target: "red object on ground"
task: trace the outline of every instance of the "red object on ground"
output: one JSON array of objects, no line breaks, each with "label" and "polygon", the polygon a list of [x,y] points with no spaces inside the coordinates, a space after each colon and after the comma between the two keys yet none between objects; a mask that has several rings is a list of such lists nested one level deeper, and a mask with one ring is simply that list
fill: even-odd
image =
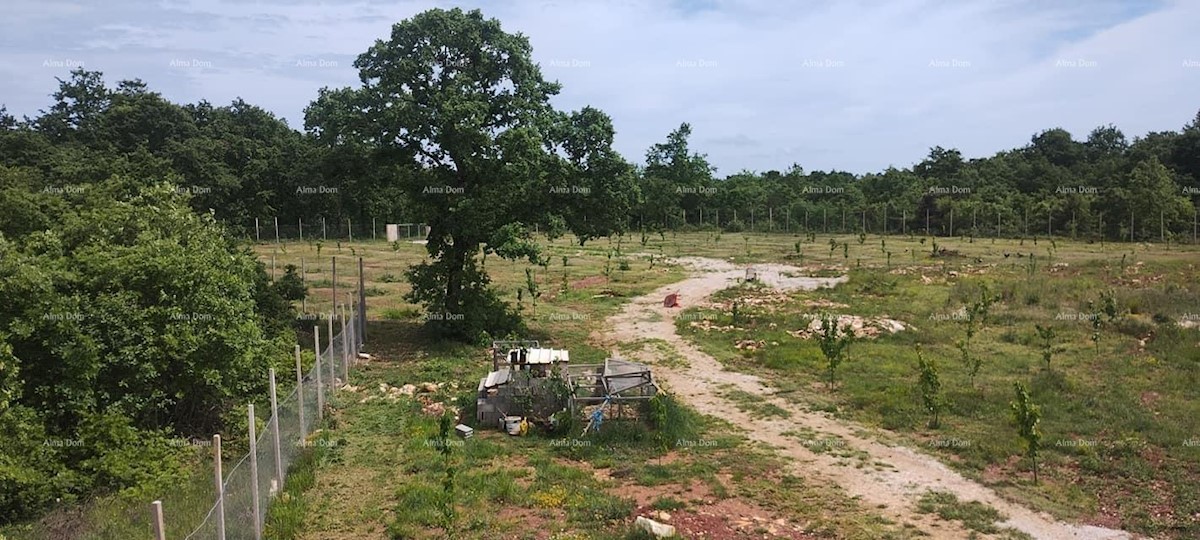
[{"label": "red object on ground", "polygon": [[671,293],[666,296],[663,303],[664,307],[672,308],[679,307],[678,293]]}]

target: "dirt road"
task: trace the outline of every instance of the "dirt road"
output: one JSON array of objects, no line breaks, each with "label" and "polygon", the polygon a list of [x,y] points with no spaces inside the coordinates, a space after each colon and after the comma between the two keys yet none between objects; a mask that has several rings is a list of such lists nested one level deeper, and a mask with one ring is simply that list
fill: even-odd
[{"label": "dirt road", "polygon": [[[928,490],[952,492],[962,501],[980,501],[997,509],[1009,519],[1001,524],[1047,540],[1095,540],[1136,538],[1126,532],[1085,525],[1070,524],[1003,499],[990,489],[951,470],[936,459],[908,447],[887,445],[870,436],[864,427],[808,410],[771,395],[775,391],[757,376],[724,370],[718,361],[684,340],[676,333],[674,319],[680,310],[662,307],[662,299],[671,292],[678,292],[684,305],[695,305],[715,292],[729,286],[745,275],[745,268],[715,259],[687,258],[676,260],[693,270],[692,277],[634,299],[608,321],[611,331],[593,339],[611,349],[621,342],[630,343],[645,339],[662,339],[687,359],[687,367],[654,367],[657,379],[701,413],[723,417],[746,429],[748,437],[776,448],[782,455],[793,460],[793,473],[814,482],[828,482],[838,485],[850,495],[861,497],[863,505],[901,523],[910,523],[936,539],[964,539],[970,533],[957,522],[949,522],[915,511],[916,501]],[[756,265],[759,280],[782,289],[809,289],[833,286],[846,278],[798,278],[801,269],[782,265]],[[723,396],[732,388],[752,393],[790,412],[790,418],[754,418]],[[837,445],[836,452],[812,447],[814,440]],[[814,436],[805,440],[795,437],[796,432],[810,433]],[[856,457],[847,463],[846,455]]]}]

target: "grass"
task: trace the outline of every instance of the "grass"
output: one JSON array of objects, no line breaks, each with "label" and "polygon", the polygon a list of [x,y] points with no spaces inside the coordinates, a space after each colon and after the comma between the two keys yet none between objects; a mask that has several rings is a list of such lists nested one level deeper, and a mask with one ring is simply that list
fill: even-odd
[{"label": "grass", "polygon": [[[938,244],[960,255],[933,258],[918,237],[889,236],[890,267],[877,237],[834,236],[849,247],[827,256],[829,236],[691,233],[592,241],[582,247],[565,239],[544,243],[552,265],[532,268],[543,294],[535,306],[527,298],[520,306],[534,337],[547,346],[570,349],[574,363],[599,362],[608,352],[591,345],[591,335],[630,298],[684,278],[684,270],[650,256],[704,256],[740,263],[797,263],[806,276],[850,275],[850,282],[837,288],[791,295],[782,304],[742,305],[736,325],[726,310],[689,308],[679,320],[680,331],[730,368],[755,373],[771,381],[784,399],[889,430],[886,436],[923,449],[1014,499],[1063,517],[1116,519],[1122,527],[1165,537],[1184,538],[1200,535],[1188,517],[1200,511],[1200,413],[1200,365],[1197,330],[1180,328],[1169,321],[1200,312],[1196,247],[1059,242],[1047,257],[1045,241],[938,239]],[[908,538],[920,535],[908,524],[891,523],[832,486],[814,485],[787,473],[779,457],[739,436],[731,426],[679,406],[670,406],[671,425],[689,423],[688,433],[658,433],[631,423],[607,422],[601,435],[583,439],[513,438],[484,430],[451,453],[456,470],[456,529],[462,538],[529,537],[540,526],[553,538],[631,539],[645,537],[628,526],[636,509],[621,494],[634,487],[653,492],[643,506],[686,504],[675,513],[705,508],[677,492],[687,487],[704,490],[713,501],[733,497],[803,524],[814,537]],[[284,489],[292,501],[276,510],[279,529],[330,538],[393,537],[437,538],[446,462],[425,442],[437,432],[415,399],[360,401],[345,395],[334,436],[345,442],[336,459],[315,456],[297,466],[299,479]],[[382,383],[394,386],[427,381],[454,383],[430,397],[447,404],[471,392],[489,364],[479,348],[441,342],[421,331],[422,309],[405,301],[404,268],[426,257],[422,244],[361,241],[323,246],[319,260],[314,243],[254,245],[264,262],[274,255],[277,268],[305,260],[309,313],[328,312],[333,305],[330,258],[337,256],[339,302],[357,283],[356,255],[364,257],[364,282],[370,287],[368,345],[376,359],[351,377],[364,394]],[[852,344],[835,392],[823,388],[825,363],[815,344],[786,334],[820,311],[895,318],[916,329]],[[1007,411],[1012,381],[1025,380],[1044,411],[1045,457],[1042,485],[1031,485]],[[1003,297],[973,343],[986,362],[974,387],[968,384],[954,346],[963,328],[952,316],[984,282]],[[938,360],[950,405],[940,430],[928,431],[915,389],[915,344]],[[57,517],[91,523],[144,518],[148,500],[117,503],[107,498]],[[1090,323],[1058,316],[1088,312],[1087,302],[1112,289],[1125,315],[1104,325],[1098,348],[1090,339]],[[502,297],[514,305],[529,265],[490,257],[485,266]],[[828,436],[799,430],[793,435],[863,467],[873,466]],[[1057,346],[1051,371],[1043,370],[1033,324],[1055,325]],[[660,365],[682,368],[687,364],[666,342],[647,340]],[[188,484],[163,495],[169,517],[185,515]],[[754,395],[729,397],[756,414],[783,416]],[[749,286],[718,293],[718,302],[762,293]],[[41,538],[22,525],[0,528],[8,538]],[[96,533],[82,538],[148,537],[140,525],[106,537]],[[771,344],[756,351],[737,350],[734,342],[751,338]],[[736,329],[706,333],[688,325],[702,320]],[[182,537],[185,518],[175,518],[171,537]],[[606,253],[620,249],[605,276]],[[197,474],[196,490],[209,485],[207,474]],[[1014,254],[1037,252],[1036,265]],[[474,504],[488,507],[488,513],[467,512]]]},{"label": "grass", "polygon": [[1010,538],[1014,540],[1033,540],[1032,536],[1010,528],[997,526],[997,522],[1001,522],[1008,519],[994,508],[978,501],[961,502],[954,494],[946,492],[930,491],[921,496],[917,504],[918,511],[922,513],[935,514],[945,520],[959,521],[970,530],[987,534],[1000,534],[1002,538]]},{"label": "grass", "polygon": [[[1200,331],[1176,324],[1195,315],[1200,305],[1200,252],[1193,246],[1101,245],[1058,241],[1050,262],[1033,242],[938,239],[939,246],[959,252],[960,256],[931,258],[926,250],[903,258],[893,254],[891,268],[878,258],[878,244],[850,242],[850,262],[861,256],[862,266],[842,267],[851,280],[837,288],[795,293],[769,306],[742,303],[736,325],[728,305],[759,294],[753,288],[735,287],[715,294],[725,309],[691,308],[676,322],[679,331],[730,368],[763,376],[779,389],[779,395],[800,404],[891,431],[886,435],[940,456],[953,467],[996,488],[1007,497],[1065,518],[1103,521],[1146,534],[1186,539],[1200,535],[1200,524],[1190,518],[1200,511],[1200,446],[1195,443],[1200,427]],[[847,361],[839,368],[839,385],[833,392],[822,386],[826,366],[816,342],[788,335],[823,311],[902,320],[914,328],[852,343]],[[1043,412],[1043,483],[1034,486],[1009,412],[1013,381],[1025,381]],[[971,344],[984,363],[972,385],[955,344],[966,334],[958,310],[972,300],[984,284],[1000,298]],[[939,363],[943,390],[950,404],[939,430],[929,430],[916,385],[915,345]],[[1093,342],[1091,318],[1111,290],[1121,313],[1113,320],[1102,314],[1099,341]],[[1035,324],[1055,328],[1055,350],[1050,369],[1045,368]],[[918,246],[900,236],[887,238],[888,248],[906,253]],[[737,350],[733,344],[742,339],[763,340],[770,346],[754,351]],[[829,262],[817,256],[805,270],[838,265],[838,252]],[[1037,250],[1040,260],[1034,269],[1015,252]],[[701,320],[733,330],[705,330],[691,323]]]}]

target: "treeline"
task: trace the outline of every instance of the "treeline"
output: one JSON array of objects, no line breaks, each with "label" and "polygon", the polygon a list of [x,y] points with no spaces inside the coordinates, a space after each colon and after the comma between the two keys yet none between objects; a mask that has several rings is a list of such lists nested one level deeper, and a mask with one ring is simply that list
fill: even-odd
[{"label": "treeline", "polygon": [[1115,126],[1097,127],[1082,143],[1060,128],[1037,133],[1027,146],[979,159],[965,160],[959,151],[937,147],[912,169],[895,169],[859,176],[843,172],[805,172],[798,164],[784,172],[741,172],[722,179],[714,177],[703,155],[689,152],[686,142],[690,130],[686,123],[647,153],[647,166],[641,170],[642,202],[633,219],[638,227],[716,226],[728,230],[902,233],[945,235],[1012,236],[1047,235],[1118,239],[1133,240],[1193,239],[1196,198],[1200,197],[1200,114],[1180,132],[1156,132],[1130,142]]},{"label": "treeline", "polygon": [[[1026,146],[978,159],[964,159],[958,150],[935,147],[917,165],[861,175],[837,171],[806,171],[797,164],[784,171],[740,172],[719,177],[704,155],[689,147],[690,126],[685,123],[647,151],[644,164],[635,168],[636,190],[628,194],[630,213],[618,219],[618,229],[629,231],[706,227],[728,230],[899,233],[1022,237],[1051,235],[1114,240],[1191,240],[1195,232],[1196,200],[1200,198],[1200,114],[1179,131],[1154,132],[1131,140],[1111,124],[1095,128],[1081,141],[1059,127],[1036,134]],[[330,236],[345,237],[348,219],[364,238],[385,222],[416,222],[427,204],[402,188],[397,176],[421,174],[410,168],[399,168],[375,145],[345,137],[349,121],[330,112],[335,95],[324,96],[307,109],[307,131],[297,131],[268,112],[239,100],[220,108],[206,102],[182,105],[172,104],[137,80],[106,87],[99,73],[76,70],[53,96],[54,102],[36,118],[19,121],[0,110],[0,188],[13,189],[0,212],[1,230],[35,230],[46,225],[36,211],[54,197],[28,200],[29,193],[55,195],[96,182],[114,171],[146,184],[171,181],[197,211],[208,213],[250,236],[257,218],[268,237],[277,218],[285,236],[294,237],[301,221],[307,235],[320,234],[323,219]],[[588,186],[563,185],[543,199],[549,204],[586,194]],[[443,187],[431,176],[427,184],[434,190]]]}]

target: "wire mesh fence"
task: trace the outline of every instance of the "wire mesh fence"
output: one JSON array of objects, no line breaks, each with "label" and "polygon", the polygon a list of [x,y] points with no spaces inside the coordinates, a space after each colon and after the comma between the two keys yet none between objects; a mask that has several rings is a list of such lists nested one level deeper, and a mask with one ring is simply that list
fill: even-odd
[{"label": "wire mesh fence", "polygon": [[[366,311],[353,306],[346,311],[347,317],[336,322],[331,318],[325,331],[317,330],[326,336],[333,335],[316,356],[314,364],[299,377],[290,394],[279,400],[272,394],[272,413],[265,422],[253,421],[253,409],[251,405],[248,420],[253,422],[250,450],[228,466],[220,461],[219,438],[214,437],[214,468],[212,472],[215,497],[202,521],[185,538],[189,540],[261,540],[270,507],[276,496],[282,492],[289,468],[301,455],[310,442],[309,436],[317,429],[332,397],[343,385],[363,343],[359,329]],[[169,522],[171,508],[161,509]],[[300,352],[297,347],[297,373],[301,373],[299,359]],[[276,382],[273,378],[270,391],[274,394]],[[220,477],[220,490],[216,488],[218,473]]]}]

